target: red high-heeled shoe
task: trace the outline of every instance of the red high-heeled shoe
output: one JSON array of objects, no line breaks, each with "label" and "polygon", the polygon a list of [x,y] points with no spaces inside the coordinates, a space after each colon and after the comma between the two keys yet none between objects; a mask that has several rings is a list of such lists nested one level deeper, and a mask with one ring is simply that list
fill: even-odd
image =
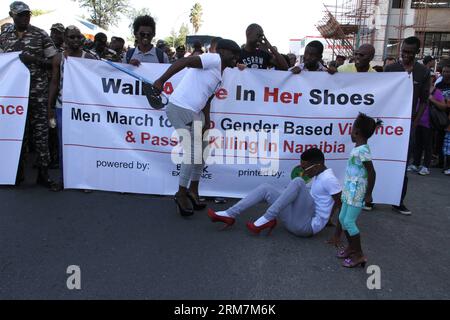
[{"label": "red high-heeled shoe", "polygon": [[214,210],[210,209],[208,209],[208,215],[213,223],[217,222],[221,222],[227,225],[225,227],[224,229],[232,226],[235,222],[235,218],[229,217],[220,216],[216,214]]},{"label": "red high-heeled shoe", "polygon": [[258,227],[252,222],[247,222],[247,226],[248,230],[254,234],[259,235],[259,233],[263,230],[268,228],[269,230],[269,231],[267,235],[269,236],[274,228],[275,228],[277,224],[277,221],[278,220],[274,219]]}]

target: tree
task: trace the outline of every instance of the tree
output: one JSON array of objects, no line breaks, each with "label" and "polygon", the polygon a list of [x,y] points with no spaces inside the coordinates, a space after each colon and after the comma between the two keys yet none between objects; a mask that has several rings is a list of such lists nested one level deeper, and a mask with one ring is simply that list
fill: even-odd
[{"label": "tree", "polygon": [[46,14],[52,12],[48,10],[36,9],[31,11],[33,17],[35,17]]},{"label": "tree", "polygon": [[87,19],[91,22],[106,30],[112,25],[116,26],[120,18],[120,14],[127,14],[129,10],[129,0],[72,0],[78,2],[80,6],[87,9],[90,15],[91,16]]},{"label": "tree", "polygon": [[201,4],[197,2],[194,5],[191,9],[190,16],[190,21],[193,27],[195,35],[197,33],[201,26],[203,21],[202,22],[202,18],[203,10]]},{"label": "tree", "polygon": [[181,45],[185,45],[186,43],[186,37],[189,33],[189,28],[187,24],[183,23],[180,28],[178,34],[173,30],[172,29],[171,34],[170,36],[165,38],[164,41],[169,45],[176,48],[177,47]]},{"label": "tree", "polygon": [[[132,35],[134,35],[133,25],[134,21],[137,17],[146,15],[151,16],[151,13],[149,9],[147,8],[136,9],[132,8],[127,14],[127,16],[130,20],[129,28],[130,28]],[[158,20],[154,17],[153,17],[155,21]]]}]

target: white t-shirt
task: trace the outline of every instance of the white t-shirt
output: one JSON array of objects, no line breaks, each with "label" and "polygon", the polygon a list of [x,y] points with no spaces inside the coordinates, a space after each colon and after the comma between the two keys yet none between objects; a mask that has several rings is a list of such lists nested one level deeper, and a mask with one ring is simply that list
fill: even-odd
[{"label": "white t-shirt", "polygon": [[331,211],[334,205],[334,200],[332,196],[342,191],[342,188],[338,180],[335,176],[332,169],[327,169],[319,175],[314,178],[312,184],[311,188],[310,193],[315,203],[315,214],[313,218],[311,223],[314,234],[319,233],[326,225],[328,221],[331,214]]},{"label": "white t-shirt", "polygon": [[179,107],[191,110],[198,113],[204,108],[208,100],[216,91],[220,87],[222,79],[221,60],[220,55],[215,53],[207,53],[199,56],[203,65],[203,69],[189,68],[184,76],[170,97],[170,102]]}]

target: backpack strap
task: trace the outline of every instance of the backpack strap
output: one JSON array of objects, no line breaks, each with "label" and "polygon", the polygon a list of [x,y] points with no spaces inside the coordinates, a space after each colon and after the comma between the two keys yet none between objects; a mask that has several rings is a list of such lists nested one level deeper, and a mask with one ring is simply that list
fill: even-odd
[{"label": "backpack strap", "polygon": [[[159,62],[160,63],[164,63],[164,52],[160,49],[156,47],[155,47],[157,58]],[[128,65],[130,61],[134,54],[136,48],[131,48],[133,49],[128,50],[126,54],[126,61]]]},{"label": "backpack strap", "polygon": [[130,61],[134,54],[136,48],[131,48],[133,49],[128,50],[126,54],[126,61],[128,65]]}]

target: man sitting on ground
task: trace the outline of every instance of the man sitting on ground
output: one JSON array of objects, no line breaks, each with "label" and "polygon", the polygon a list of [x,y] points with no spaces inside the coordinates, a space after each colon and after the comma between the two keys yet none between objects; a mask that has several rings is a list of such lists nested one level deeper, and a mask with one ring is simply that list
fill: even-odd
[{"label": "man sitting on ground", "polygon": [[[270,206],[264,215],[253,223],[247,223],[247,228],[253,233],[258,233],[264,229],[272,229],[277,225],[277,217],[282,221],[287,229],[294,234],[301,237],[310,237],[320,232],[327,224],[332,214],[340,211],[341,205],[341,186],[332,169],[326,168],[324,153],[317,148],[313,148],[304,152],[301,156],[301,168],[303,172],[300,177],[294,178],[281,193],[279,189],[267,184],[261,185],[252,191],[243,199],[228,210],[217,213],[210,209],[207,213],[213,222],[222,222],[229,226],[233,225],[237,216],[251,207],[263,201],[267,202]],[[312,178],[311,186],[306,183]]]}]

